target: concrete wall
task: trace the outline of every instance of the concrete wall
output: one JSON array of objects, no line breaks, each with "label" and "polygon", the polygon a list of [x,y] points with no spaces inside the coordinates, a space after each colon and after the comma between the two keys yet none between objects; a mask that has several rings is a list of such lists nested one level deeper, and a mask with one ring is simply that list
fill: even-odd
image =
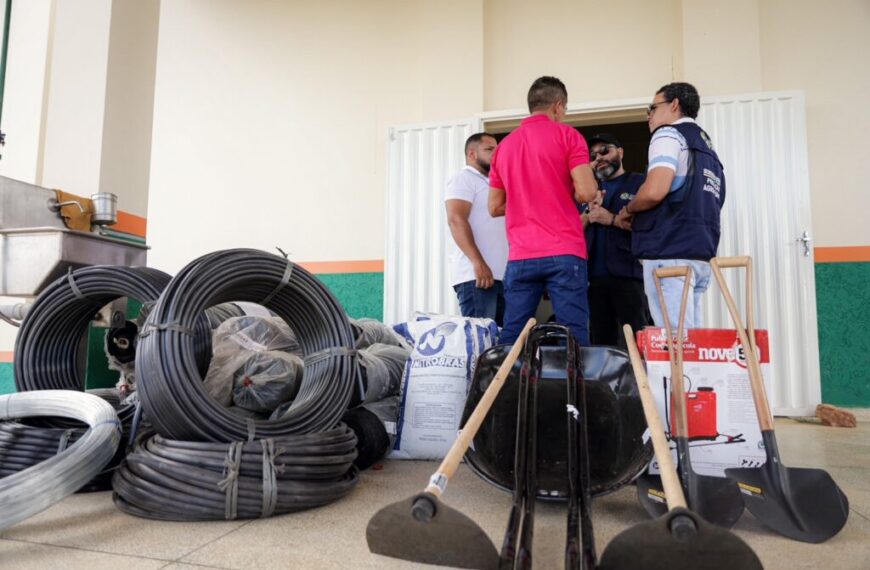
[{"label": "concrete wall", "polygon": [[470,115],[480,110],[482,98],[482,6],[480,2],[371,1],[289,2],[215,2],[204,0],[175,0],[161,5],[151,177],[148,215],[152,265],[173,273],[197,255],[219,248],[248,246],[271,250],[280,245],[295,260],[354,260],[383,258],[385,148],[389,125]]}]

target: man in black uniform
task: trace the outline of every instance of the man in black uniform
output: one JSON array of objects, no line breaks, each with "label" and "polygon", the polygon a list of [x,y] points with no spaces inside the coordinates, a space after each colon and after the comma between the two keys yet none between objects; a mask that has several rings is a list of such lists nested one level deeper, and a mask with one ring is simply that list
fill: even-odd
[{"label": "man in black uniform", "polygon": [[583,217],[588,250],[590,323],[590,338],[593,345],[625,346],[621,329],[624,324],[629,324],[635,332],[650,324],[646,296],[644,292],[642,266],[632,254],[630,224],[617,222],[617,215],[624,206],[631,201],[646,177],[642,174],[625,172],[623,165],[624,150],[618,139],[609,133],[602,133],[589,138],[590,158],[600,189],[599,197],[588,208]]}]

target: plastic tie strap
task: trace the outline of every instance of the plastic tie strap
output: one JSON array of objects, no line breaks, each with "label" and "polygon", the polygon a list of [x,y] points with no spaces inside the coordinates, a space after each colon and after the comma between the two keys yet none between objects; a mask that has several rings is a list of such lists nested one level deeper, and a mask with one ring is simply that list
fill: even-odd
[{"label": "plastic tie strap", "polygon": [[76,298],[83,301],[91,301],[87,297],[83,295],[74,278],[73,274],[72,267],[68,267],[67,280],[71,290]]},{"label": "plastic tie strap", "polygon": [[259,304],[265,306],[288,284],[293,271],[294,266],[293,262],[287,259],[287,264],[280,282],[273,291],[262,300]]},{"label": "plastic tie strap", "polygon": [[272,515],[277,507],[278,499],[278,490],[275,460],[278,453],[275,447],[274,439],[269,438],[261,440],[262,452],[263,455],[262,460],[262,493],[263,491],[261,517],[268,517]]},{"label": "plastic tie strap", "polygon": [[132,447],[135,441],[135,439],[138,433],[141,422],[143,410],[141,403],[141,400],[137,399],[134,405],[135,406],[135,410],[131,426],[128,442],[128,447]]},{"label": "plastic tie strap", "polygon": [[66,429],[59,439],[58,445],[57,454],[59,454],[64,451],[68,447],[69,441],[75,430],[73,429]]},{"label": "plastic tie strap", "polygon": [[256,426],[255,421],[251,418],[245,418],[247,431],[248,442],[253,442],[255,438]]},{"label": "plastic tie strap", "polygon": [[112,420],[105,420],[98,423],[91,427],[95,430],[103,425],[113,425],[119,432],[122,431],[122,427],[121,423],[117,418]]},{"label": "plastic tie strap", "polygon": [[341,347],[333,347],[321,350],[304,357],[304,366],[310,366],[324,360],[337,356],[355,356],[358,352],[355,348]]},{"label": "plastic tie strap", "polygon": [[238,492],[238,482],[242,456],[243,442],[232,442],[229,446],[228,452],[224,462],[224,478],[218,482],[218,487],[226,493],[225,504],[225,520],[234,520],[237,516]]},{"label": "plastic tie strap", "polygon": [[194,336],[194,331],[187,327],[181,325],[176,322],[170,323],[152,323],[146,322],[139,335],[140,338],[145,338],[153,332],[172,331],[190,336]]}]

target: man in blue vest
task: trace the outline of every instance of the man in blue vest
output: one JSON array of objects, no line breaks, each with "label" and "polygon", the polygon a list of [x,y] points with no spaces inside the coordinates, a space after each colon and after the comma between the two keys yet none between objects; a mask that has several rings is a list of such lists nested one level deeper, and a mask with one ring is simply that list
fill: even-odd
[{"label": "man in blue vest", "polygon": [[[663,326],[664,322],[653,278],[654,269],[688,264],[693,270],[692,295],[686,311],[686,328],[700,328],[702,324],[700,299],[709,284],[711,273],[709,260],[716,255],[720,234],[720,211],[725,199],[725,180],[723,167],[709,137],[694,120],[700,108],[700,97],[695,87],[687,83],[676,82],[666,85],[657,91],[648,110],[648,122],[651,133],[647,178],[632,201],[623,208],[616,220],[617,224],[630,223],[632,228],[632,251],[643,263],[644,285],[652,317],[656,326]],[[665,303],[672,326],[677,327],[683,280],[670,278],[662,281]]]},{"label": "man in blue vest", "polygon": [[590,327],[590,338],[593,345],[625,346],[625,341],[620,328],[626,323],[638,331],[649,324],[647,302],[644,290],[642,265],[632,253],[630,224],[616,224],[617,213],[632,200],[645,178],[644,174],[626,172],[623,166],[624,150],[619,140],[610,133],[602,133],[589,138],[591,164],[599,183],[599,200],[592,202],[582,216],[588,248]]}]

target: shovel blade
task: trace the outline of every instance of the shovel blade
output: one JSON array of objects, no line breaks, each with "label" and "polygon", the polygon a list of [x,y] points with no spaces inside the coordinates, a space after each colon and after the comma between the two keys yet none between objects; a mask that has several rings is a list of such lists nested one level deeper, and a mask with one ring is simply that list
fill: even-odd
[{"label": "shovel blade", "polygon": [[[725,528],[732,528],[743,514],[744,502],[739,487],[729,478],[703,475],[692,472],[682,484],[689,509],[710,523]],[[658,476],[646,473],[636,481],[638,498],[645,510],[654,518],[662,516],[668,512],[666,498],[661,480]]]},{"label": "shovel blade", "polygon": [[765,526],[789,538],[803,542],[818,543],[825,541],[838,533],[846,523],[849,511],[848,500],[827,472],[820,469],[788,468],[770,460],[760,468],[736,468],[726,469],[726,474],[735,481],[743,493],[746,506]]},{"label": "shovel blade", "polygon": [[[387,506],[379,511],[370,519],[366,531],[367,542],[371,552],[400,559],[422,563],[472,569],[494,569],[498,567],[499,554],[490,538],[474,521],[458,511],[449,507],[430,494],[422,494]],[[434,505],[434,515],[426,521],[419,521],[411,513],[416,500],[423,497]]]},{"label": "shovel blade", "polygon": [[[601,558],[598,570],[751,570],[763,570],[761,563],[751,548],[734,534],[727,530],[708,523],[692,512],[681,508],[675,508],[659,519],[638,524],[617,535],[607,546]],[[671,530],[673,522],[680,517],[688,517],[694,523],[695,533],[689,536],[681,536]]]}]

